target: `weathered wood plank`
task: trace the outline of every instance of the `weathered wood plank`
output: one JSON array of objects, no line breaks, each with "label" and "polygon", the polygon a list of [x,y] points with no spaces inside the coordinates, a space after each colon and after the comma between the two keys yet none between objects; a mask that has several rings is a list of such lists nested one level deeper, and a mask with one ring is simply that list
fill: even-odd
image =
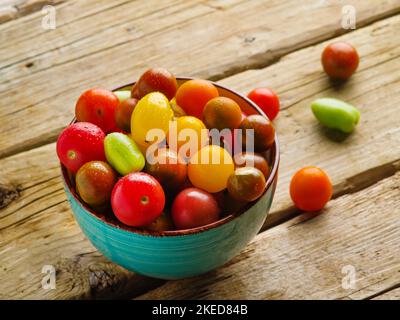
[{"label": "weathered wood plank", "polygon": [[[0,110],[0,158],[55,140],[60,129],[71,119],[75,101],[84,88],[97,85],[113,87],[132,80],[145,69],[154,65],[163,65],[177,74],[197,76],[205,78],[219,78],[249,68],[268,65],[286,53],[347,31],[341,27],[341,15],[342,1],[325,2],[309,0],[299,5],[297,1],[231,1],[175,1],[166,3],[157,1],[121,2],[104,10],[90,14],[76,6],[62,4],[57,11],[58,28],[53,31],[42,31],[38,15],[22,22],[16,31],[16,23],[7,30],[7,24],[1,29],[1,42],[9,45],[0,47],[1,66],[0,100],[3,106]],[[400,11],[400,3],[396,0],[390,0],[378,4],[372,0],[364,1],[358,0],[352,2],[356,9],[359,26]],[[15,122],[30,129],[29,133],[14,126]],[[85,6],[89,6],[92,1],[85,1]],[[5,137],[14,136],[13,142]],[[269,17],[261,20],[260,15]]]},{"label": "weathered wood plank", "polygon": [[[281,167],[279,175],[279,182],[269,221],[273,223],[274,219],[282,219],[292,214],[291,200],[288,196],[288,187],[291,176],[300,168],[307,165],[321,166],[330,176],[335,187],[335,196],[348,192],[354,191],[391,174],[400,167],[397,161],[399,157],[398,141],[400,141],[400,117],[392,104],[398,105],[400,101],[400,74],[394,70],[400,70],[400,39],[394,35],[400,26],[400,15],[377,23],[369,27],[338,38],[349,41],[358,48],[361,58],[360,68],[349,82],[339,87],[333,86],[323,72],[319,61],[322,50],[328,42],[291,54],[269,68],[249,71],[223,80],[221,82],[242,92],[247,92],[257,86],[268,86],[274,88],[280,94],[284,109],[275,122],[281,144]],[[361,121],[354,133],[348,136],[322,128],[315,119],[310,109],[310,102],[316,98],[330,96],[345,100],[357,106],[361,112]]]},{"label": "weathered wood plank", "polygon": [[[2,160],[0,170],[1,184],[11,191],[18,190],[19,198],[4,209],[0,211],[0,279],[0,299],[21,298],[50,298],[54,299],[122,297],[128,294],[133,295],[160,283],[160,281],[133,274],[111,263],[100,254],[96,250],[83,235],[77,225],[69,208],[62,186],[59,167],[54,154],[54,144]],[[41,282],[44,276],[42,269],[44,265],[53,265],[56,271],[56,289],[52,290],[42,289]]]},{"label": "weathered wood plank", "polygon": [[398,286],[398,288],[391,290],[372,299],[373,300],[400,300],[400,289]]},{"label": "weathered wood plank", "polygon": [[0,7],[0,23],[6,22],[11,20],[15,18],[17,14],[17,10],[15,7],[11,6],[4,6]]},{"label": "weathered wood plank", "polygon": [[[281,113],[276,123],[282,148],[282,157],[278,187],[272,210],[267,220],[268,225],[274,224],[291,212],[291,203],[287,193],[289,176],[302,165],[311,164],[320,165],[329,173],[335,185],[336,194],[358,190],[389,175],[400,168],[398,148],[400,115],[397,111],[400,93],[396,84],[400,75],[389,71],[398,69],[398,40],[390,36],[399,28],[400,17],[394,17],[342,37],[351,41],[358,47],[363,58],[359,71],[346,87],[336,91],[329,91],[330,84],[326,80],[319,67],[318,58],[323,44],[291,54],[275,65],[261,70],[252,70],[227,79],[222,82],[244,92],[255,86],[270,85],[282,92],[282,99],[287,109]],[[65,264],[83,279],[87,279],[90,269],[97,266],[101,271],[104,266],[108,273],[120,274],[121,270],[95,255],[86,253],[94,250],[81,234],[68,209],[63,192],[53,143],[24,153],[0,160],[0,184],[13,197],[20,196],[0,211],[0,261],[5,261],[1,266],[7,269],[1,278],[8,279],[0,284],[0,292],[17,297],[39,297],[43,295],[50,297],[89,297],[92,291],[101,296],[111,287],[119,287],[121,278],[128,286],[112,293],[113,296],[124,295],[126,287],[135,292],[141,292],[148,280],[139,282],[133,274],[122,273],[124,278],[116,277],[105,287],[75,286],[73,291],[68,285],[69,278],[61,278],[58,291],[45,292],[40,289],[41,267],[47,263],[60,265],[61,275],[68,275],[60,261],[70,261]],[[318,96],[321,92],[342,97],[358,105],[362,112],[361,122],[355,133],[340,143],[330,140],[331,136],[319,127],[309,111],[307,99]],[[59,247],[51,251],[51,257],[47,259],[49,236]],[[83,254],[85,258],[83,266],[72,263]],[[19,253],[24,250],[35,252],[35,256]],[[376,100],[389,95],[392,99],[381,99],[378,109]],[[37,272],[34,277],[26,276]],[[17,267],[14,261],[19,262]]]},{"label": "weathered wood plank", "polygon": [[56,5],[64,2],[68,0],[2,0],[0,7],[0,23],[6,22],[15,19],[32,13],[40,10],[46,5]]},{"label": "weathered wood plank", "polygon": [[331,202],[328,208],[318,214],[308,214],[294,219],[280,226],[259,234],[243,253],[226,266],[201,277],[170,282],[140,297],[142,299],[272,299],[331,299],[362,298],[371,294],[371,287],[390,278],[392,284],[400,282],[400,257],[398,253],[398,241],[400,237],[400,173],[397,174],[355,194],[343,196]]}]

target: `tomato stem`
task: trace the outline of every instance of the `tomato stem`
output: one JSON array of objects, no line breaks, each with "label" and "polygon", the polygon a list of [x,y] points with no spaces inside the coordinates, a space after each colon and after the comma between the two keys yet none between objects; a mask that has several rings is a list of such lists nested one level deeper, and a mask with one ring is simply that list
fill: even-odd
[{"label": "tomato stem", "polygon": [[147,196],[142,196],[141,198],[141,202],[143,205],[147,205],[149,202],[149,197]]},{"label": "tomato stem", "polygon": [[67,154],[68,158],[73,159],[77,158],[76,157],[76,155],[75,151],[71,150],[69,150]]}]

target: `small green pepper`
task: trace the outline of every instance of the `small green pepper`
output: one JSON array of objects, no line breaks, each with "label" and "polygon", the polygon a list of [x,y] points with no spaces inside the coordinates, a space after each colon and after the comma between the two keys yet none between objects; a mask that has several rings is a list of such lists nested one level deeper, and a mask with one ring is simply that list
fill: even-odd
[{"label": "small green pepper", "polygon": [[120,103],[121,102],[122,102],[127,99],[131,97],[131,93],[132,92],[128,91],[122,90],[124,91],[115,91],[114,93],[118,98]]},{"label": "small green pepper", "polygon": [[122,175],[125,175],[131,172],[141,171],[145,164],[145,160],[143,155],[132,138],[127,135],[118,132],[114,132],[107,135],[104,141],[105,154],[107,160],[116,171]]},{"label": "small green pepper", "polygon": [[311,103],[311,108],[314,115],[319,121],[320,123],[329,128],[337,129],[341,131],[346,133],[350,133],[355,127],[359,123],[360,114],[359,110],[353,106],[343,101],[337,99],[331,98],[322,98],[316,100]]}]

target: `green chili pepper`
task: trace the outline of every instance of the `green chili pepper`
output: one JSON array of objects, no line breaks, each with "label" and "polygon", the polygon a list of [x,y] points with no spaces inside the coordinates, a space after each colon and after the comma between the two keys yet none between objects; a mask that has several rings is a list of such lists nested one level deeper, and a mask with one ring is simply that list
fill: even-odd
[{"label": "green chili pepper", "polygon": [[114,132],[107,135],[104,141],[106,159],[115,170],[122,175],[125,175],[131,172],[141,171],[145,164],[145,160],[143,155],[132,138],[127,135],[118,132]]},{"label": "green chili pepper", "polygon": [[314,115],[319,121],[320,123],[329,128],[337,129],[346,133],[350,133],[355,127],[358,123],[360,118],[360,113],[358,109],[351,105],[343,101],[337,99],[331,98],[322,98],[316,100],[311,103],[311,108]]},{"label": "green chili pepper", "polygon": [[131,97],[131,92],[129,91],[125,91],[125,90],[123,91],[115,91],[114,93],[118,98],[120,102],[122,102],[127,99]]}]

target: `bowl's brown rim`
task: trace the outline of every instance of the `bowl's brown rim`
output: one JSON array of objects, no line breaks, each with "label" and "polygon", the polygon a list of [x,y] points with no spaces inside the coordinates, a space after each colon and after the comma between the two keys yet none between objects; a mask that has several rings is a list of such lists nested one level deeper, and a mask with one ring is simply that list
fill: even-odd
[{"label": "bowl's brown rim", "polygon": [[[237,213],[228,215],[217,221],[203,226],[194,228],[181,230],[159,231],[144,230],[122,225],[117,225],[111,222],[100,218],[96,212],[80,200],[73,189],[65,167],[60,163],[62,174],[62,178],[70,193],[74,198],[83,208],[97,219],[110,226],[115,228],[142,235],[163,237],[168,236],[180,236],[199,233],[205,231],[215,228],[225,224],[246,213],[250,208],[256,204],[258,200],[250,203]],[[267,180],[265,190],[259,199],[266,193],[273,184],[278,172],[280,157],[279,144],[276,132],[275,135],[275,141],[272,147],[273,155],[272,168],[271,173]],[[239,96],[252,106],[259,114],[267,118],[264,112],[253,102],[245,96],[220,84],[210,81],[216,86],[230,92],[235,95]],[[137,82],[133,82],[117,88],[111,91],[117,91],[130,86],[132,86]],[[195,79],[190,77],[177,77],[178,80],[190,80]],[[71,123],[75,123],[75,118],[74,118]]]}]

